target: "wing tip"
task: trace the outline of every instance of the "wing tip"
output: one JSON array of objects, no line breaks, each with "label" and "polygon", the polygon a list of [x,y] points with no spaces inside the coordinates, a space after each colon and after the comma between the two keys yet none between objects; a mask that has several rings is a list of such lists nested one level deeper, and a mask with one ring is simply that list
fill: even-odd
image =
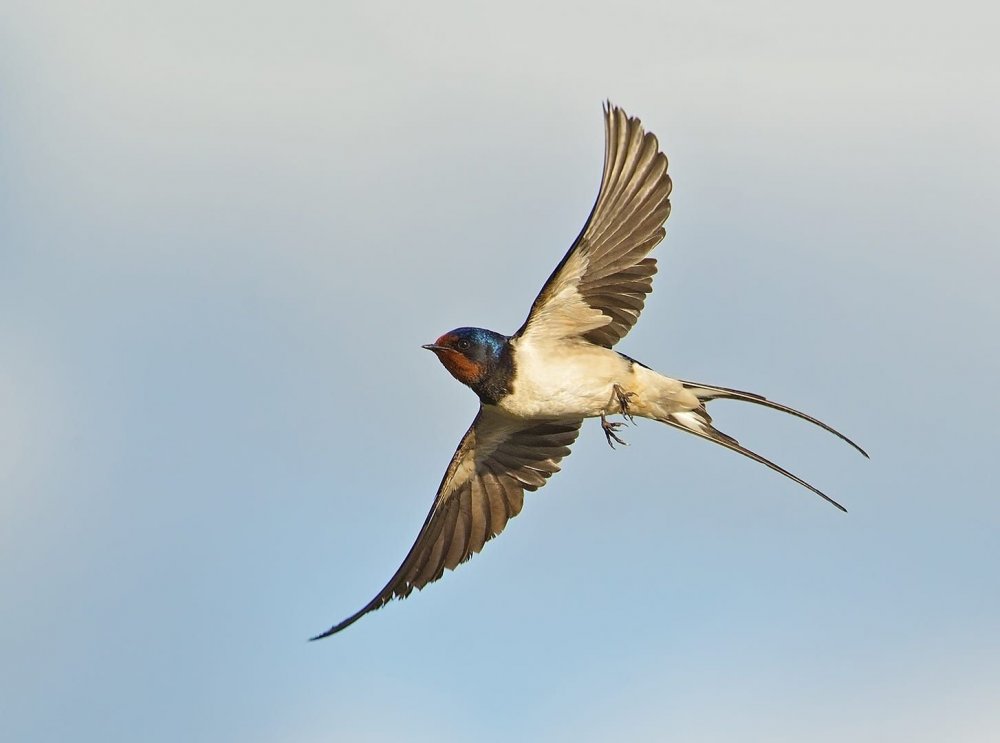
[{"label": "wing tip", "polygon": [[334,625],[324,632],[308,638],[308,642],[314,642],[331,636],[341,631],[351,625],[355,622],[368,611],[367,606],[366,609],[346,619],[339,623]]},{"label": "wing tip", "polygon": [[651,135],[655,137],[651,132],[646,132],[639,118],[635,116],[628,114],[623,107],[613,103],[609,98],[605,98],[602,107],[603,112],[609,124],[616,119],[621,119],[627,127],[634,125],[639,127],[644,135]]}]

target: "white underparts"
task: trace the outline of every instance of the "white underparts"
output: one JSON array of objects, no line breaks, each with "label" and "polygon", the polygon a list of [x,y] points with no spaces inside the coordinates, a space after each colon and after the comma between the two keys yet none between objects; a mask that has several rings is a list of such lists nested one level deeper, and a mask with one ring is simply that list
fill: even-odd
[{"label": "white underparts", "polygon": [[532,343],[526,338],[519,338],[514,348],[515,374],[512,381],[512,393],[499,402],[499,406],[513,416],[522,418],[589,417],[620,413],[621,408],[613,391],[615,384],[634,396],[629,399],[629,413],[635,416],[661,420],[675,414],[697,409],[701,402],[677,380],[664,376],[633,362],[612,350],[583,341],[544,342]]}]

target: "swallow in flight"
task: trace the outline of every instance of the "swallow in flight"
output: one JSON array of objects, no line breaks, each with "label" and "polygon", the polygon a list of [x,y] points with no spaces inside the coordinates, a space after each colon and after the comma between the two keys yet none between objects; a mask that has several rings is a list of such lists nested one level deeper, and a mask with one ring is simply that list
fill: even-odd
[{"label": "swallow in flight", "polygon": [[612,349],[636,323],[650,289],[657,262],[647,255],[664,238],[672,183],[655,135],[645,132],[640,121],[608,103],[604,108],[606,143],[603,174],[597,200],[582,231],[542,288],[522,326],[511,336],[480,328],[462,326],[423,346],[434,353],[450,374],[477,393],[481,408],[449,464],[428,515],[409,553],[385,587],[364,607],[312,640],[342,631],[364,615],[431,583],[481,550],[522,508],[524,492],[540,489],[568,454],[585,418],[598,418],[610,445],[625,443],[618,434],[624,424],[607,419],[613,415],[653,419],[716,443],[767,466],[845,511],[844,507],[807,482],[747,448],[713,426],[705,404],[721,399],[745,401],[794,415],[833,433],[867,457],[863,449],[832,427],[804,413],[750,392],[666,377],[639,362]]}]

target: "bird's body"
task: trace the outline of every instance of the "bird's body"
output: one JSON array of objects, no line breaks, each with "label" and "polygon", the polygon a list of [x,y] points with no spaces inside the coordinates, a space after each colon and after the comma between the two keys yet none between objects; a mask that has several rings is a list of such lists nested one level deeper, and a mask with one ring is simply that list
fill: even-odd
[{"label": "bird's body", "polygon": [[515,417],[530,419],[553,417],[594,417],[603,413],[621,413],[616,402],[611,402],[613,385],[633,383],[634,364],[617,352],[582,341],[567,341],[556,343],[534,343],[522,338],[512,342],[515,371],[510,394],[498,401],[498,407]]},{"label": "bird's body", "polygon": [[529,419],[560,417],[589,418],[623,413],[621,406],[614,393],[615,384],[634,394],[628,405],[628,412],[634,417],[661,418],[669,412],[690,410],[699,406],[698,397],[686,391],[678,381],[661,375],[638,362],[613,350],[576,340],[553,343],[539,343],[522,338],[512,341],[512,354],[515,362],[510,394],[498,401],[497,407],[515,417]]},{"label": "bird's body", "polygon": [[401,566],[378,595],[363,608],[313,640],[338,632],[369,612],[428,584],[476,553],[522,509],[524,492],[535,490],[557,471],[586,418],[599,418],[608,442],[626,443],[617,434],[623,424],[606,420],[612,415],[655,420],[722,445],[775,470],[837,506],[842,507],[813,486],[749,449],[714,427],[705,405],[716,399],[733,399],[761,405],[802,418],[831,432],[864,453],[854,442],[815,418],[750,392],[666,377],[612,348],[636,322],[656,271],[655,260],[647,256],[665,234],[662,226],[670,211],[671,180],[654,134],[644,132],[640,121],[609,105],[605,110],[606,140],[605,166],[599,195],[584,229],[541,290],[521,328],[509,336],[481,328],[459,327],[427,345],[451,374],[478,394],[481,410],[453,456],[423,527]]}]

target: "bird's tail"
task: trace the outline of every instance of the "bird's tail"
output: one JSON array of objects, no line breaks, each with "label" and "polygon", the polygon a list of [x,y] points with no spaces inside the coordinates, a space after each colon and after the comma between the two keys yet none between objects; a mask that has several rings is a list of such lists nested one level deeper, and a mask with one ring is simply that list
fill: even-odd
[{"label": "bird's tail", "polygon": [[657,416],[657,420],[722,445],[772,469],[808,489],[841,510],[846,511],[844,507],[812,485],[762,456],[743,446],[734,438],[720,431],[712,425],[712,419],[706,408],[706,403],[719,399],[733,399],[765,406],[803,419],[832,433],[853,447],[868,459],[868,454],[856,443],[827,424],[798,410],[771,401],[760,395],[733,389],[679,380],[684,390],[696,396],[700,404],[692,409],[671,411],[662,416]]}]

